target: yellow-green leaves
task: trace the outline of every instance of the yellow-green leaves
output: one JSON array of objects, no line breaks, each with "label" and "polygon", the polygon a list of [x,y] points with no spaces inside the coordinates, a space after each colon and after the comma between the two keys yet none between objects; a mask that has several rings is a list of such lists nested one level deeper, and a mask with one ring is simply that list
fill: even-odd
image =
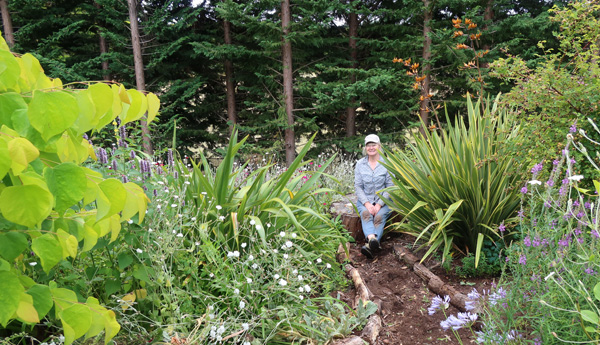
[{"label": "yellow-green leaves", "polygon": [[23,287],[19,281],[18,277],[13,273],[8,271],[0,271],[0,291],[3,291],[0,295],[0,305],[2,306],[0,309],[0,324],[5,328],[7,324],[19,307],[19,298],[24,291]]},{"label": "yellow-green leaves", "polygon": [[39,156],[39,150],[28,140],[24,138],[15,138],[7,142],[9,143],[7,145],[9,155],[12,162],[11,164],[11,168],[14,174],[18,175],[34,160]]},{"label": "yellow-green leaves", "polygon": [[35,129],[41,133],[43,139],[47,141],[54,136],[62,133],[74,124],[79,114],[77,101],[73,95],[64,91],[46,92],[37,90],[33,92],[33,97],[29,105],[28,115],[30,123]]},{"label": "yellow-green leaves", "polygon": [[0,211],[5,218],[12,222],[30,227],[34,227],[46,218],[51,212],[54,201],[54,197],[48,190],[36,185],[22,185],[20,186],[13,186],[5,188],[0,195]]},{"label": "yellow-green leaves", "polygon": [[83,169],[74,163],[62,163],[53,168],[44,168],[44,177],[46,180],[49,189],[55,197],[55,209],[61,216],[66,210],[66,209],[83,199],[87,186],[87,181],[85,173]]},{"label": "yellow-green leaves", "polygon": [[150,122],[155,118],[158,113],[159,105],[160,107],[160,102],[158,98],[155,94],[151,93],[147,94],[148,107],[147,122],[149,123]]},{"label": "yellow-green leaves", "polygon": [[[54,318],[61,321],[67,345],[78,338],[95,336],[104,331],[106,344],[116,335],[120,328],[114,313],[103,307],[92,297],[82,304],[73,291],[59,287],[52,281],[47,285],[42,285],[26,275],[38,271],[40,267],[48,273],[63,260],[93,249],[101,238],[110,236],[110,241],[115,241],[120,233],[122,221],[128,220],[138,214],[139,222],[143,220],[148,200],[143,190],[134,183],[123,184],[118,179],[105,179],[102,174],[80,165],[90,158],[95,159],[94,148],[82,134],[98,131],[120,116],[123,123],[139,120],[147,111],[151,120],[159,110],[159,101],[155,95],[127,89],[117,84],[94,83],[84,90],[64,88],[60,80],[47,78],[37,58],[30,54],[14,56],[0,36],[0,181],[0,223],[4,230],[0,232],[0,327],[5,327],[13,318],[29,324],[37,323],[54,309]],[[33,255],[40,266],[28,266]]]},{"label": "yellow-green leaves", "polygon": [[32,240],[32,249],[37,256],[39,257],[43,268],[45,272],[49,272],[49,270],[57,264],[62,258],[62,248],[60,242],[56,238],[56,237],[50,234],[45,234]]}]

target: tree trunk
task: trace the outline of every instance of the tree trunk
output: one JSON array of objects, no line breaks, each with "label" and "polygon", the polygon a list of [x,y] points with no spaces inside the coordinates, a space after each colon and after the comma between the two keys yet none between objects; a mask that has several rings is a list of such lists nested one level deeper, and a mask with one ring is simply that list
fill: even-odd
[{"label": "tree trunk", "polygon": [[15,43],[13,31],[12,21],[8,7],[8,0],[0,0],[0,12],[2,13],[3,29],[4,34],[6,41],[10,48],[13,48]]},{"label": "tree trunk", "polygon": [[282,49],[283,71],[283,82],[285,109],[287,117],[287,126],[285,132],[286,163],[289,168],[295,158],[295,138],[294,127],[293,104],[293,81],[292,58],[292,49],[291,42],[288,38],[290,31],[291,16],[290,7],[290,0],[282,0],[281,5],[282,35],[283,45]]},{"label": "tree trunk", "polygon": [[[493,7],[494,0],[487,0],[486,3],[486,7],[484,11],[484,21],[485,25],[483,29],[485,31],[487,30],[488,26],[493,20],[494,16]],[[483,47],[484,50],[490,50],[490,44],[486,42],[486,43]]]},{"label": "tree trunk", "polygon": [[[108,47],[107,43],[106,38],[101,35],[101,30],[98,30],[100,55],[101,54],[102,55],[108,52]],[[103,75],[103,80],[107,81],[111,80],[109,72],[109,66],[108,61],[104,60],[102,60],[101,67],[102,67]],[[94,6],[99,10],[101,9],[101,5],[96,2],[95,1]],[[102,27],[104,23],[102,21],[99,25],[99,27]]]},{"label": "tree trunk", "polygon": [[[352,63],[351,67],[355,70],[358,66],[358,54],[356,44],[356,38],[358,35],[358,14],[353,12],[349,14],[349,19],[348,23],[349,27],[349,37],[350,59]],[[346,109],[347,114],[346,119],[346,137],[351,137],[356,135],[356,109],[354,105],[356,98],[352,97],[350,101],[350,106]],[[353,71],[350,76],[350,84],[352,85],[356,83],[356,73]]]},{"label": "tree trunk", "polygon": [[[236,108],[235,89],[235,84],[233,80],[233,64],[231,60],[227,58],[224,63],[225,70],[226,86],[227,106],[227,110],[229,126],[230,135],[232,134],[234,126],[237,122]],[[231,34],[231,23],[226,20],[223,21],[224,33],[224,40],[226,45],[232,45]]]},{"label": "tree trunk", "polygon": [[[133,51],[136,80],[136,85],[138,90],[145,90],[144,68],[138,24],[137,0],[127,0],[128,4],[130,24]],[[153,152],[150,135],[147,123],[145,120],[141,120],[142,133],[143,151],[149,155],[153,155]],[[145,114],[143,118],[147,118]]]},{"label": "tree trunk", "polygon": [[432,18],[431,0],[423,0],[424,10],[424,22],[423,31],[424,41],[422,54],[423,62],[423,66],[422,73],[425,78],[423,82],[421,90],[420,113],[420,117],[423,123],[421,130],[422,132],[427,131],[427,127],[429,123],[430,101],[430,78],[431,66],[430,62],[432,41],[431,36],[432,30],[430,22]]}]

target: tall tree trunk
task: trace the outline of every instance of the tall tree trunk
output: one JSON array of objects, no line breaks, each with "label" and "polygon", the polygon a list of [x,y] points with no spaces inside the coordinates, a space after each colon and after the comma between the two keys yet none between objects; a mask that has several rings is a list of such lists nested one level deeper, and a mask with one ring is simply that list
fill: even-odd
[{"label": "tall tree trunk", "polygon": [[14,39],[13,29],[12,22],[10,14],[8,7],[8,0],[0,0],[0,11],[2,15],[3,26],[3,30],[5,37],[6,41],[10,48],[14,47],[15,42]]},{"label": "tall tree trunk", "polygon": [[[102,55],[108,52],[108,47],[107,43],[106,38],[101,35],[101,30],[98,30],[100,55],[101,54]],[[101,67],[102,65],[103,76],[103,80],[108,81],[110,80],[109,67],[108,61],[104,60],[102,60]],[[95,1],[94,6],[99,10],[101,10],[101,5],[96,2]],[[101,22],[100,21],[99,27],[103,27],[105,23]]]},{"label": "tall tree trunk", "polygon": [[[494,0],[486,0],[486,7],[484,11],[484,21],[485,25],[483,29],[485,32],[487,29],[489,24],[493,21],[494,17],[493,6]],[[486,43],[483,47],[484,50],[489,50],[490,48],[490,44]]]},{"label": "tall tree trunk", "polygon": [[[145,90],[144,66],[142,54],[138,23],[137,0],[127,0],[128,4],[131,34],[133,50],[136,82],[137,90]],[[150,135],[147,123],[145,120],[141,120],[142,132],[143,151],[149,155],[153,155],[153,152]],[[145,114],[143,118],[147,118]]]},{"label": "tall tree trunk", "polygon": [[420,117],[423,122],[422,132],[426,131],[429,123],[430,101],[430,78],[431,66],[430,62],[432,41],[431,36],[432,29],[430,24],[432,17],[431,0],[423,0],[424,10],[424,22],[423,31],[424,41],[422,54],[423,62],[423,66],[422,73],[425,78],[423,82],[421,90],[420,113]]},{"label": "tall tree trunk", "polygon": [[283,82],[285,109],[287,117],[287,126],[285,132],[286,163],[289,168],[295,158],[295,135],[294,130],[293,99],[293,80],[292,57],[292,49],[291,42],[288,37],[290,33],[291,14],[290,7],[290,0],[282,0],[281,5],[282,35],[283,46],[282,44],[283,75]]},{"label": "tall tree trunk", "polygon": [[[358,53],[356,43],[356,39],[358,35],[358,14],[354,12],[354,8],[352,13],[350,13],[348,22],[349,28],[349,37],[350,59],[352,63],[352,68],[355,69],[358,67]],[[356,135],[356,109],[354,105],[356,98],[352,97],[350,101],[350,106],[346,110],[347,115],[346,118],[346,137],[351,137]],[[356,83],[356,73],[353,71],[350,76],[350,82],[352,85]]]},{"label": "tall tree trunk", "polygon": [[[229,127],[230,135],[233,131],[233,128],[236,123],[237,125],[236,103],[235,92],[235,84],[233,78],[233,64],[230,59],[226,59],[224,63],[225,71],[226,84],[227,106],[228,122],[230,123]],[[231,23],[226,20],[223,21],[224,31],[224,40],[226,45],[232,45],[231,34]]]}]

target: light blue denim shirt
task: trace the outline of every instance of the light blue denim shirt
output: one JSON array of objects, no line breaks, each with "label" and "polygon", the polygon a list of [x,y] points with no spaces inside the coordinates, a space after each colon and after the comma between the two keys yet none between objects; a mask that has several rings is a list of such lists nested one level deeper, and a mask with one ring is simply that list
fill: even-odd
[{"label": "light blue denim shirt", "polygon": [[[358,201],[362,204],[369,202],[374,205],[376,203],[382,206],[385,204],[376,193],[385,188],[393,186],[393,183],[390,174],[384,166],[378,162],[374,170],[371,168],[368,162],[368,157],[363,157],[356,163],[355,172],[355,189]],[[381,196],[388,198],[390,193],[384,192]],[[380,162],[384,159],[380,158]]]}]

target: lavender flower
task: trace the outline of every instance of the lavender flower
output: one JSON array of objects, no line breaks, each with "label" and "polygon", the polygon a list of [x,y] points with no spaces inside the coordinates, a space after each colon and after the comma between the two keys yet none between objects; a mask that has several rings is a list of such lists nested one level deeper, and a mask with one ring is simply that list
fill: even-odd
[{"label": "lavender flower", "polygon": [[104,165],[104,164],[108,164],[108,156],[106,150],[103,148],[99,148],[98,151],[97,156],[100,163]]},{"label": "lavender flower", "polygon": [[127,176],[126,175],[122,175],[122,182],[124,183],[128,183],[129,181]]},{"label": "lavender flower", "polygon": [[506,228],[504,224],[505,223],[501,223],[498,229],[500,232],[505,232]]},{"label": "lavender flower", "polygon": [[491,305],[495,305],[500,301],[506,298],[507,294],[506,290],[504,290],[501,286],[496,292],[489,294],[488,298],[489,302]]},{"label": "lavender flower", "polygon": [[528,191],[527,187],[525,186],[521,188],[521,192],[522,194],[526,194]]},{"label": "lavender flower", "polygon": [[440,326],[445,330],[452,328],[453,330],[457,330],[461,328],[466,324],[465,320],[459,318],[453,315],[451,315],[445,320],[440,322]]},{"label": "lavender flower", "polygon": [[572,133],[576,133],[577,131],[576,122],[571,125],[573,126],[570,126],[569,132]]},{"label": "lavender flower", "polygon": [[118,167],[118,165],[116,159],[113,159],[111,165],[111,167],[113,171],[117,171]]},{"label": "lavender flower", "polygon": [[429,315],[433,315],[437,309],[439,309],[442,305],[446,310],[449,306],[450,298],[448,295],[444,296],[443,300],[439,295],[433,298],[431,306],[428,309]]},{"label": "lavender flower", "polygon": [[519,263],[522,265],[526,265],[526,257],[525,255],[521,255],[519,258]]},{"label": "lavender flower", "polygon": [[135,151],[133,150],[131,150],[130,153],[130,157],[131,159],[135,159],[136,155]]},{"label": "lavender flower", "polygon": [[542,171],[543,167],[543,163],[541,162],[537,164],[530,170],[533,176],[534,180],[536,176]]},{"label": "lavender flower", "polygon": [[529,235],[528,235],[524,238],[523,242],[526,247],[531,247],[532,243],[531,244],[531,239]]},{"label": "lavender flower", "polygon": [[168,165],[172,167],[173,165],[174,167],[173,153],[172,149],[168,149]]}]

